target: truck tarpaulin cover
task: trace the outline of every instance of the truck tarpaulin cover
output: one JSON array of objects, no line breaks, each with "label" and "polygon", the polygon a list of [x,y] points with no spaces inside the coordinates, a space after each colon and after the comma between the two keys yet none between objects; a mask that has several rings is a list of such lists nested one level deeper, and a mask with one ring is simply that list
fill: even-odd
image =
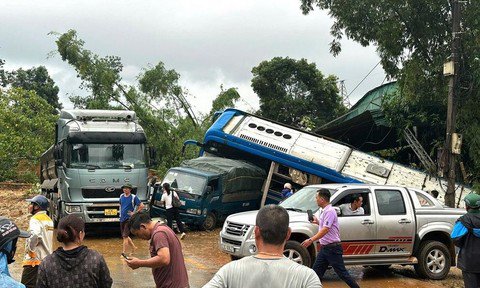
[{"label": "truck tarpaulin cover", "polygon": [[200,157],[195,159],[183,161],[181,166],[221,174],[223,179],[223,193],[228,194],[242,192],[254,192],[260,194],[261,190],[266,174],[264,170],[247,162],[239,160],[235,160],[217,157]]}]

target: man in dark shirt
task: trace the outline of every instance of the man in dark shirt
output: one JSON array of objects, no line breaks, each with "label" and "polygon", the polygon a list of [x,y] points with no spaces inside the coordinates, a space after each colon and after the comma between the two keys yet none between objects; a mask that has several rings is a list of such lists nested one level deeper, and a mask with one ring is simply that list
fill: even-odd
[{"label": "man in dark shirt", "polygon": [[152,272],[157,288],[163,287],[168,288],[182,288],[189,287],[188,278],[180,242],[176,235],[169,227],[158,222],[153,222],[148,214],[144,213],[136,213],[129,219],[129,226],[133,235],[145,240],[150,240],[150,252],[151,258],[144,260],[132,257],[126,260],[128,266],[134,269],[141,267],[148,267],[152,268]]}]

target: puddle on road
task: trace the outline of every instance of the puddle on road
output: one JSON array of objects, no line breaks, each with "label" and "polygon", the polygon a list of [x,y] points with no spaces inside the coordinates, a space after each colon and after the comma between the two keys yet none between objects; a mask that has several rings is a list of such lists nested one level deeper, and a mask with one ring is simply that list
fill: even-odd
[{"label": "puddle on road", "polygon": [[[153,277],[149,268],[130,269],[119,256],[122,250],[122,241],[117,226],[99,229],[88,229],[84,244],[90,248],[99,251],[105,258],[114,282],[114,287],[154,287]],[[182,243],[191,288],[201,287],[210,280],[219,268],[230,261],[230,257],[218,250],[218,237],[220,229],[209,232],[189,232]],[[371,288],[376,287],[387,288],[391,287],[398,288],[399,286],[424,288],[449,287],[462,287],[461,274],[450,272],[449,280],[437,282],[417,279],[412,267],[395,266],[391,269],[384,271],[356,266],[346,267],[362,287]],[[21,279],[21,257],[23,257],[23,249],[24,241],[20,240],[16,257],[17,261],[10,268],[14,279]],[[347,287],[330,268],[325,274],[324,287]],[[140,258],[149,258],[148,242],[134,237],[133,241],[138,248],[134,256]],[[55,249],[60,243],[54,242]]]}]

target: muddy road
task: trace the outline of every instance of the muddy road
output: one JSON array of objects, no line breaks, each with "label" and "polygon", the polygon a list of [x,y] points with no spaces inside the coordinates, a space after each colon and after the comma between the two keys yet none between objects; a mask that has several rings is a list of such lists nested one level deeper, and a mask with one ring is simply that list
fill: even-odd
[{"label": "muddy road", "polygon": [[[114,226],[101,228],[87,227],[87,233],[84,244],[98,251],[104,255],[114,281],[114,287],[155,287],[150,268],[140,268],[136,270],[131,270],[120,257],[122,242],[118,227]],[[230,260],[229,256],[219,251],[218,246],[218,236],[220,229],[209,232],[189,232],[182,243],[191,288],[201,287],[210,280],[216,271]],[[397,266],[381,271],[375,269],[355,266],[347,267],[361,287],[367,287],[396,288],[401,287],[456,288],[463,287],[461,272],[456,268],[452,268],[447,278],[441,281],[430,281],[417,278],[412,267]],[[0,215],[8,217],[15,221],[21,228],[27,229],[29,217],[26,213],[27,209],[25,189],[7,189],[0,187]],[[19,240],[15,263],[10,265],[10,272],[15,279],[20,280],[22,271],[21,262],[24,250],[24,240]],[[328,270],[322,283],[325,287],[347,287],[335,274],[332,270]],[[138,248],[133,256],[143,258],[149,257],[148,250],[148,242],[140,239],[133,239]],[[55,248],[59,246],[56,242]]]},{"label": "muddy road", "polygon": [[[93,249],[97,250],[104,255],[114,281],[114,287],[155,287],[150,269],[142,268],[131,270],[120,257],[122,241],[116,227],[110,227],[106,229],[89,229],[84,244]],[[219,229],[209,232],[190,232],[182,242],[185,259],[190,282],[192,288],[201,287],[210,280],[213,275],[221,266],[230,261],[229,256],[219,251],[217,245]],[[463,287],[460,273],[456,268],[451,271],[447,279],[443,281],[429,281],[417,279],[412,267],[394,266],[390,269],[381,271],[375,269],[355,266],[349,266],[349,270],[361,287],[380,287],[384,288],[393,287],[426,287],[430,288],[441,287]],[[329,269],[323,282],[324,287],[348,287]],[[141,258],[148,258],[148,242],[140,239],[133,239],[138,248],[134,256]],[[11,267],[12,276],[16,279],[20,279],[21,269],[19,257],[23,251],[21,245],[18,249],[17,261]]]}]

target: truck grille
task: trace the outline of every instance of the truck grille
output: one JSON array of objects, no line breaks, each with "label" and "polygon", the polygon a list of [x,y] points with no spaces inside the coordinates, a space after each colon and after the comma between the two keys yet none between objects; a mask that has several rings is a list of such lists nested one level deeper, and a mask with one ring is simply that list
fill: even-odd
[{"label": "truck grille", "polygon": [[233,223],[231,222],[227,222],[226,231],[227,234],[238,236],[245,236],[250,226],[248,225]]},{"label": "truck grille", "polygon": [[[119,198],[123,191],[121,188],[117,188],[113,191],[112,192],[108,192],[103,188],[82,188],[82,192],[83,198]],[[135,187],[134,189],[133,187],[132,194],[136,194],[137,191]]]},{"label": "truck grille", "polygon": [[241,246],[242,242],[240,241],[233,240],[225,238],[222,238],[222,243],[226,243],[231,244],[235,246]]}]

